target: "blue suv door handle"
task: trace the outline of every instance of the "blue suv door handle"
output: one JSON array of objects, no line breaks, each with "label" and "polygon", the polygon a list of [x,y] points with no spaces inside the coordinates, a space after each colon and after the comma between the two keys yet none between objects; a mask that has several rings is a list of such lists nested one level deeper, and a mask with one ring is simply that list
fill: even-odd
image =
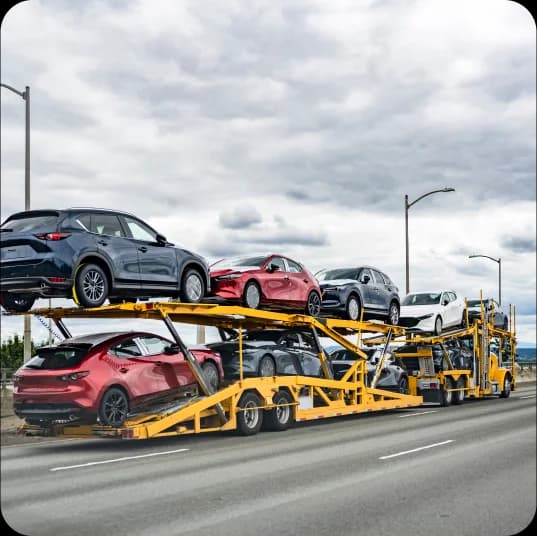
[{"label": "blue suv door handle", "polygon": [[144,246],[141,247],[137,249],[140,249],[138,250],[145,253],[146,251],[147,253],[148,248]]}]

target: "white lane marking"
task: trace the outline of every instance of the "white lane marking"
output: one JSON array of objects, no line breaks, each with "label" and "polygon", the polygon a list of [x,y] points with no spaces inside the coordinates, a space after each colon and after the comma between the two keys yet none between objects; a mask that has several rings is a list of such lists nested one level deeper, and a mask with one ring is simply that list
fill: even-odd
[{"label": "white lane marking", "polygon": [[435,447],[440,446],[454,442],[454,440],[448,440],[446,441],[429,445],[406,451],[404,451],[397,453],[385,456],[379,457],[380,460],[383,460],[399,456],[408,454]]},{"label": "white lane marking", "polygon": [[436,410],[432,410],[430,411],[426,411],[409,414],[399,415],[398,418],[404,418],[414,416],[424,415],[426,414],[435,413],[438,411]]},{"label": "white lane marking", "polygon": [[182,449],[153,453],[141,455],[125,457],[107,460],[92,462],[81,464],[69,466],[57,467],[51,468],[50,471],[58,471],[77,468],[92,466],[96,465],[112,463],[137,459],[162,455],[166,455],[175,453],[188,451],[190,449],[184,448]]},{"label": "white lane marking", "polygon": [[526,396],[520,396],[517,398],[521,399],[536,398],[537,395],[530,395]]}]

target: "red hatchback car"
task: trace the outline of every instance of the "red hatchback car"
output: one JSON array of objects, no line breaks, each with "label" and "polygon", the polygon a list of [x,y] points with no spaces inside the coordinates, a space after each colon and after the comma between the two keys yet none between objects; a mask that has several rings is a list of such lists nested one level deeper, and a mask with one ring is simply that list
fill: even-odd
[{"label": "red hatchback car", "polygon": [[[190,392],[194,393],[197,385],[195,378],[184,356],[175,344],[161,336],[144,332],[116,332],[92,334],[66,339],[57,345],[38,348],[35,356],[19,369],[14,376],[14,413],[29,424],[78,421],[116,426],[122,425],[129,413],[143,409],[156,402],[166,402]],[[207,383],[215,390],[224,374],[219,354],[205,347],[194,347],[191,351],[201,365]]]},{"label": "red hatchback car", "polygon": [[227,259],[223,259],[213,264],[210,269],[212,295],[224,301],[239,303],[247,307],[255,309],[261,307],[267,308],[299,310],[316,317],[320,312],[321,296],[319,285],[315,277],[301,264],[289,258],[276,254],[265,255],[247,256]]}]

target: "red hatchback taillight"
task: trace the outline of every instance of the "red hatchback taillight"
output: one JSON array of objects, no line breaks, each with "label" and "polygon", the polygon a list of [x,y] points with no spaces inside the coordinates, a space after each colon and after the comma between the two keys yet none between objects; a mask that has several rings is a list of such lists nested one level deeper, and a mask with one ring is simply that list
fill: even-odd
[{"label": "red hatchback taillight", "polygon": [[51,233],[40,233],[33,235],[35,236],[39,239],[41,240],[52,241],[57,241],[62,240],[70,236],[71,234],[72,233],[60,232],[53,232]]},{"label": "red hatchback taillight", "polygon": [[57,376],[58,379],[62,381],[76,381],[81,379],[89,375],[91,373],[88,371],[83,371],[81,372],[73,373],[61,375],[62,376]]}]

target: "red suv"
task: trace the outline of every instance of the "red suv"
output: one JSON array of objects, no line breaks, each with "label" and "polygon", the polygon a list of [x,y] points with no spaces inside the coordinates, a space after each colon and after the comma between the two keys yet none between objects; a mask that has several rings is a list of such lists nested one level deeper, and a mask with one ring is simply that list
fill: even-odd
[{"label": "red suv", "polygon": [[213,264],[210,269],[212,295],[220,300],[238,303],[250,308],[256,309],[262,306],[266,308],[299,310],[316,317],[320,312],[321,292],[316,278],[301,264],[287,257],[275,254],[265,255],[253,255],[221,260]]},{"label": "red suv", "polygon": [[[176,345],[162,336],[144,332],[114,332],[87,335],[66,339],[57,345],[39,348],[36,355],[18,370],[14,376],[14,410],[16,415],[30,424],[77,421],[117,426],[121,426],[131,412],[143,409],[158,402],[166,402],[196,391],[197,383],[188,363]],[[196,347],[191,350],[201,366],[207,382],[215,391],[223,377],[223,370],[219,354],[205,347]]]}]

